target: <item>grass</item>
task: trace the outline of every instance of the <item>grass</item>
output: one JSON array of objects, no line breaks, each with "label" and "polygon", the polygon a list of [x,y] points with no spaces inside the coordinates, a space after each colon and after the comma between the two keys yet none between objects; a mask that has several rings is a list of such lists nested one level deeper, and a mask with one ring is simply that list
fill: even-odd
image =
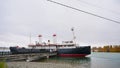
[{"label": "grass", "polygon": [[5,63],[4,62],[0,62],[0,68],[5,68]]},{"label": "grass", "polygon": [[5,59],[0,59],[0,68],[7,68],[7,66],[5,62]]}]

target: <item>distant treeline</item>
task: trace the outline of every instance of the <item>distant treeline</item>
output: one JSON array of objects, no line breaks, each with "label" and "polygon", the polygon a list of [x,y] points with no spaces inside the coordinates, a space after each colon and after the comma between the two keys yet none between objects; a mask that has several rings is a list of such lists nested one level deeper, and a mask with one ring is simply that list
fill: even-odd
[{"label": "distant treeline", "polygon": [[105,45],[107,46],[99,47],[94,47],[92,48],[92,52],[120,52],[120,45]]}]

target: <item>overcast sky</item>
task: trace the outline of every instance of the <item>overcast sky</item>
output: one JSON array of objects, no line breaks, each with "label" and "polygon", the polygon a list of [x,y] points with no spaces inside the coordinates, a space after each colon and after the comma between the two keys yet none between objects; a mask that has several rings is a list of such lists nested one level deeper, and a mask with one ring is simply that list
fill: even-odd
[{"label": "overcast sky", "polygon": [[[73,27],[75,28],[76,41],[81,45],[85,45],[98,46],[112,44],[120,44],[120,24],[93,16],[82,12],[78,11],[50,2],[46,0],[0,0],[0,47],[15,46],[19,45],[20,46],[25,46],[25,47],[29,44],[30,34],[31,34],[32,43],[35,43],[33,42],[38,41],[38,37],[37,37],[40,33],[43,37],[42,36],[42,40],[46,42],[50,39],[51,41],[53,40],[52,36],[53,34],[57,34],[57,40],[60,44],[61,41],[68,40],[72,40],[72,33],[70,29]],[[120,22],[120,0],[52,0],[66,5],[68,5],[78,9],[86,11],[92,13]]]}]

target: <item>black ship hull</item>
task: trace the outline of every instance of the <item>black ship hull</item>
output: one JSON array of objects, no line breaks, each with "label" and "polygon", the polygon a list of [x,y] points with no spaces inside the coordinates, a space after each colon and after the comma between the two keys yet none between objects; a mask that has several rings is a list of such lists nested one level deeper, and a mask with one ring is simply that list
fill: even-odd
[{"label": "black ship hull", "polygon": [[23,54],[36,53],[43,53],[50,52],[48,50],[44,49],[32,49],[22,48],[14,47],[10,47],[10,50],[12,54]]},{"label": "black ship hull", "polygon": [[82,47],[70,48],[58,49],[58,56],[63,57],[84,57],[90,54],[91,54],[91,50],[90,46],[86,46]]},{"label": "black ship hull", "polygon": [[[85,46],[83,47],[69,48],[58,48],[57,50],[58,56],[63,57],[85,57],[87,55],[91,54],[91,51],[90,46]],[[26,54],[31,53],[43,53],[50,52],[50,49],[32,49],[20,48],[14,47],[10,47],[10,50],[12,54],[24,54],[28,53]]]}]

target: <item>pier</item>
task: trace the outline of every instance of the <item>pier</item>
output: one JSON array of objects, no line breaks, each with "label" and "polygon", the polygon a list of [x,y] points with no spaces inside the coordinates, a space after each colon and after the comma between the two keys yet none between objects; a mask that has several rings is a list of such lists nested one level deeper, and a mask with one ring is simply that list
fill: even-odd
[{"label": "pier", "polygon": [[28,62],[37,60],[45,58],[49,58],[50,57],[58,55],[57,54],[57,52],[50,52],[46,53],[37,53],[23,54],[10,54],[12,53],[2,54],[1,53],[0,58],[6,58],[8,60],[17,61],[24,60]]}]

